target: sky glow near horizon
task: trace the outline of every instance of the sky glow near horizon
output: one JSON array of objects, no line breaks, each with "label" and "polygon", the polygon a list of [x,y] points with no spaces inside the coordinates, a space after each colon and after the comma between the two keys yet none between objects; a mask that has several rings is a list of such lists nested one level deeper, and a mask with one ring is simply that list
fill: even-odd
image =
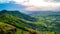
[{"label": "sky glow near horizon", "polygon": [[23,9],[25,10],[33,11],[36,10],[45,10],[43,11],[48,10],[59,10],[60,11],[59,9],[60,5],[60,4],[59,0],[3,0],[5,1],[0,0],[0,3],[4,3],[7,2],[7,3],[11,1],[14,1],[16,5],[17,4],[20,4],[24,6],[25,6],[27,7]]}]

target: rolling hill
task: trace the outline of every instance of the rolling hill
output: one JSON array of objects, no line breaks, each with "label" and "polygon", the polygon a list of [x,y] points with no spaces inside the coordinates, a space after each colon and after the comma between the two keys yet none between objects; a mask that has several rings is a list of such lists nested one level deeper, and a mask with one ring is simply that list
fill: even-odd
[{"label": "rolling hill", "polygon": [[36,19],[35,18],[25,14],[18,11],[12,11],[2,10],[1,12],[0,10],[0,14],[10,14],[16,17],[17,17],[30,21],[36,21]]},{"label": "rolling hill", "polygon": [[[1,25],[1,28],[3,26],[3,32],[5,28],[6,28],[7,26],[12,25],[12,26],[10,26],[11,28],[12,26],[16,27],[17,29],[19,29],[18,31],[20,30],[27,31],[29,32],[29,29],[31,29],[33,32],[34,30],[32,30],[32,27],[37,25],[31,23],[31,20],[27,19],[26,18],[29,18],[32,19],[33,17],[30,17],[31,16],[25,15],[26,16],[26,18],[24,18],[24,14],[21,13],[17,11],[6,11],[6,10],[4,10],[0,12],[0,21],[1,23],[0,24],[2,23],[5,23],[3,25]],[[6,25],[6,27],[5,27],[5,24],[9,24],[9,25]],[[7,28],[8,29],[9,27]],[[18,15],[20,15],[18,16]],[[19,17],[20,16],[20,17]],[[32,21],[33,22],[33,21]],[[4,26],[3,25],[4,25]],[[5,27],[5,28],[4,28]]]},{"label": "rolling hill", "polygon": [[[25,31],[32,32],[34,32],[36,28],[43,29],[41,28],[45,28],[43,26],[34,24],[32,23],[35,22],[35,18],[29,16],[21,13],[18,11],[8,11],[4,10],[0,12],[0,22],[3,23],[11,25],[15,27],[16,27],[16,28],[21,30],[21,29]],[[26,16],[26,17],[25,18],[25,16]],[[30,21],[30,19],[31,19],[31,20]],[[2,25],[1,24],[1,26],[2,26]],[[31,30],[30,31],[30,29],[31,29]]]},{"label": "rolling hill", "polygon": [[[26,30],[28,34],[33,34],[38,32],[35,31],[39,31],[40,33],[38,34],[45,32],[44,34],[50,32],[48,33],[53,33],[51,32],[55,33],[59,33],[60,29],[59,30],[60,26],[59,28],[60,24],[60,21],[59,16],[60,18],[59,13],[59,12],[54,13],[56,12],[52,12],[52,14],[49,14],[49,12],[46,12],[45,14],[42,12],[43,13],[39,12],[41,13],[37,12],[32,14],[27,15],[18,11],[13,11],[4,10],[0,11],[0,23],[1,21],[0,25],[1,23],[5,23],[3,24],[5,28],[6,25],[4,24],[12,25],[10,27],[14,26],[15,28],[16,26],[17,31],[15,33],[19,32],[18,33],[20,32],[20,34],[21,34],[21,32],[21,31],[26,32]],[[12,28],[13,30],[15,29],[13,28]],[[30,16],[29,17],[29,15],[30,15]],[[2,28],[2,25],[1,26]],[[47,32],[46,33],[46,31],[47,31]],[[25,34],[25,33],[24,32],[24,34]]]},{"label": "rolling hill", "polygon": [[37,18],[38,21],[34,23],[36,24],[43,25],[49,29],[50,27],[51,30],[60,31],[59,27],[60,29],[59,25],[60,27],[59,23],[60,25],[60,12],[56,11],[58,12],[48,11],[34,11],[36,12],[32,11],[34,12],[29,12],[30,14],[29,15],[34,17]]}]

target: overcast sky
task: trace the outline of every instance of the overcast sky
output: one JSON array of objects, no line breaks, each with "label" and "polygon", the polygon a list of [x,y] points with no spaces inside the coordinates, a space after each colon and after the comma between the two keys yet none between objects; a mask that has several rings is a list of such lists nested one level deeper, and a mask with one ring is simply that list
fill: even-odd
[{"label": "overcast sky", "polygon": [[40,11],[38,10],[43,11],[60,11],[60,0],[0,0],[0,10],[8,9],[9,10],[17,10],[30,11]]}]

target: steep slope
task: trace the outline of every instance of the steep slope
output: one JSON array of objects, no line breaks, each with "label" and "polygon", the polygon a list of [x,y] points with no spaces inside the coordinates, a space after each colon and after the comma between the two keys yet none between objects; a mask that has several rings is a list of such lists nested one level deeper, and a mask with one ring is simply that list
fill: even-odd
[{"label": "steep slope", "polygon": [[[3,23],[9,24],[16,27],[17,28],[21,29],[25,31],[26,31],[26,30],[30,32],[34,31],[34,29],[41,30],[39,29],[44,30],[47,28],[46,27],[39,25],[33,24],[33,21],[27,20],[26,20],[23,18],[22,18],[15,16],[14,12],[15,12],[14,10],[12,15],[9,11],[5,11],[5,10],[1,12],[0,13],[0,22],[5,22]],[[31,28],[32,31],[30,31]],[[43,29],[44,27],[45,29]],[[12,11],[11,10],[11,12],[12,12]],[[13,14],[14,14],[14,15],[13,16]],[[21,16],[22,16],[22,15],[21,14]]]},{"label": "steep slope", "polygon": [[[34,21],[33,20],[31,21],[31,20],[28,20],[32,18],[31,16],[30,18],[29,17],[24,18],[24,16],[22,14],[20,15],[20,13],[18,11],[6,11],[6,10],[4,10],[0,12],[0,22],[4,22],[4,23],[11,25],[21,30],[21,29],[25,31],[28,31],[28,32],[35,32],[36,29],[37,31],[54,31],[54,32],[60,31],[59,29],[60,28],[59,26],[60,26],[60,21],[56,21],[57,19],[59,20],[58,18],[59,16],[56,16],[54,15],[53,17],[51,15],[46,15],[46,16],[41,15],[41,16],[39,15],[39,17],[36,15],[37,16],[37,21],[36,22],[34,17]],[[28,16],[28,15],[25,15],[25,16]],[[29,18],[29,19],[26,19],[26,18]],[[17,15],[19,15],[17,16]],[[16,14],[17,13],[17,14]],[[19,14],[18,13],[19,13]],[[20,16],[20,17],[19,17]],[[21,16],[22,16],[22,17]],[[23,18],[22,18],[23,17]],[[32,33],[31,34],[32,34]]]},{"label": "steep slope", "polygon": [[5,23],[4,22],[0,22],[0,34],[6,34],[10,32],[12,34],[14,32],[11,32],[17,28],[13,26]]},{"label": "steep slope", "polygon": [[[38,21],[35,21],[35,19],[34,20],[35,22],[33,22],[29,20],[24,19],[25,17],[24,16],[28,16],[28,15],[24,15],[24,14],[19,13],[18,11],[6,11],[6,10],[4,10],[0,12],[0,21],[4,22],[4,23],[7,23],[10,24],[19,28],[19,27],[27,27],[27,28],[37,29],[37,30],[49,30],[47,29],[48,28],[48,25],[50,27],[50,25],[51,23],[50,23],[50,20],[48,24],[48,21],[45,20],[45,18],[43,17],[42,18],[37,18]],[[32,17],[26,17],[27,18],[31,19]],[[56,26],[53,24],[53,26],[51,26],[52,27]],[[53,20],[56,18],[53,18]],[[23,16],[21,17],[21,16]],[[20,17],[19,17],[20,16]],[[23,18],[22,18],[23,17]],[[40,20],[39,19],[40,19]]]},{"label": "steep slope", "polygon": [[2,21],[2,22],[10,24],[14,26],[21,27],[25,27],[34,29],[38,28],[42,28],[40,27],[44,28],[40,25],[33,24],[29,21],[27,21],[23,19],[13,16],[9,14],[1,14],[0,17],[0,21]]},{"label": "steep slope", "polygon": [[[32,29],[34,26],[38,26],[37,25],[30,23],[27,22],[31,22],[24,19],[11,15],[13,14],[5,13],[6,12],[2,13],[0,11],[0,22],[3,22],[7,24],[11,25],[19,29],[21,29],[25,31],[31,32],[31,33],[35,31]],[[0,23],[0,24],[1,24],[2,23]],[[31,30],[30,31],[30,29],[31,29]]]}]

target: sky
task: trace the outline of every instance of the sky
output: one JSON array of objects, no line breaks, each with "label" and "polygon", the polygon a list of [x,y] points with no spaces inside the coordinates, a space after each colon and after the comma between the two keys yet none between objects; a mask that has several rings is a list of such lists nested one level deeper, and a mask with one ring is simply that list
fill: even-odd
[{"label": "sky", "polygon": [[0,10],[16,10],[29,11],[60,11],[60,0],[0,0]]}]

